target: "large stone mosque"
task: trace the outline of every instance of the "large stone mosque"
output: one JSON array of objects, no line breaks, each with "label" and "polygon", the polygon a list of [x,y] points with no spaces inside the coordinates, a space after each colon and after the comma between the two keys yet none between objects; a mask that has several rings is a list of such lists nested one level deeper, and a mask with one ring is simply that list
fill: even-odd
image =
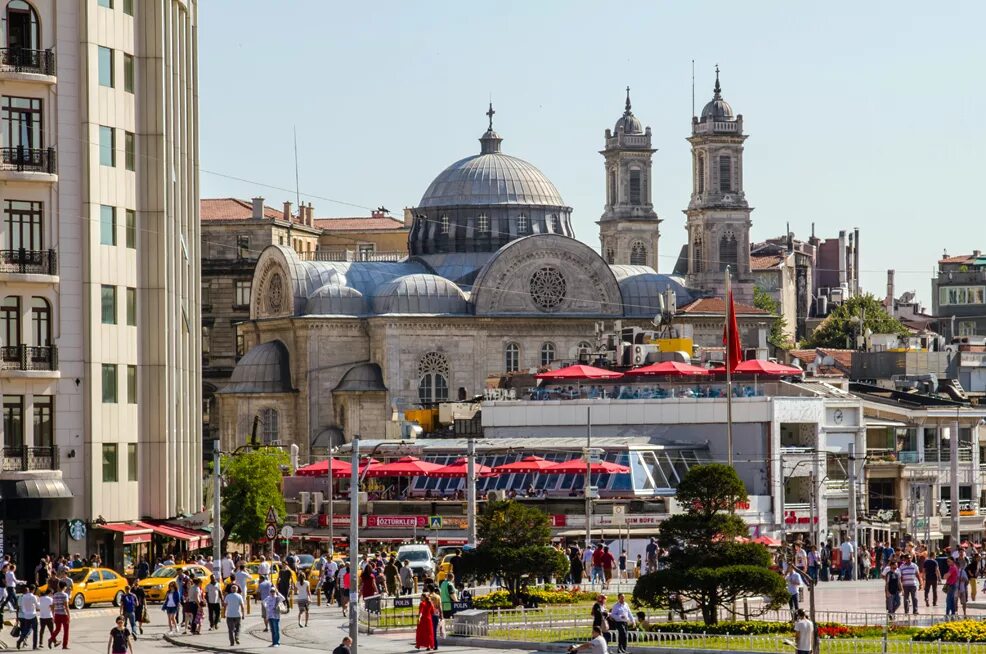
[{"label": "large stone mosque", "polygon": [[[488,376],[543,367],[595,348],[596,323],[649,326],[660,310],[659,297],[672,288],[679,310],[722,291],[725,266],[731,267],[740,299],[750,300],[750,210],[743,191],[743,120],[722,97],[717,71],[713,98],[691,124],[693,187],[686,214],[687,243],[673,275],[658,273],[659,218],[652,205],[652,133],[632,112],[628,88],[624,112],[604,137],[606,205],[599,221],[601,254],[574,237],[571,212],[556,187],[535,165],[501,151],[503,139],[493,128],[493,107],[478,153],[452,163],[433,180],[414,209],[406,259],[399,262],[342,262],[302,260],[291,248],[274,244],[262,252],[254,273],[249,321],[239,327],[249,350],[237,364],[229,384],[219,394],[220,428],[225,447],[243,443],[259,415],[265,439],[297,443],[303,453],[347,442],[355,432],[367,437],[381,436],[394,410],[449,399],[466,399],[482,393]],[[704,316],[711,346],[721,336],[722,316]],[[762,325],[764,317],[748,311],[748,326]]]}]

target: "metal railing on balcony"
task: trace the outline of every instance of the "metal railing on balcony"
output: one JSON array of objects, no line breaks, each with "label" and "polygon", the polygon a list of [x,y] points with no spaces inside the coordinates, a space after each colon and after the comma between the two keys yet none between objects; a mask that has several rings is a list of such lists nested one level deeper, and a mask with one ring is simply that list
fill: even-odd
[{"label": "metal railing on balcony", "polygon": [[23,172],[38,172],[52,174],[56,174],[57,170],[56,152],[54,148],[29,148],[22,146],[0,148],[0,170]]},{"label": "metal railing on balcony", "polygon": [[0,72],[32,73],[55,76],[55,54],[51,49],[43,50],[34,50],[23,48],[0,48]]},{"label": "metal railing on balcony", "polygon": [[43,346],[15,345],[0,347],[0,369],[30,371],[53,371],[58,370],[58,360],[57,345]]},{"label": "metal railing on balcony", "polygon": [[57,470],[59,466],[58,448],[53,446],[45,446],[37,447],[23,445],[25,446],[6,446],[2,448],[2,470],[6,472],[15,471],[48,470]]},{"label": "metal railing on balcony", "polygon": [[298,254],[299,258],[306,261],[337,261],[344,262],[359,261],[382,262],[395,262],[403,260],[408,256],[406,252],[359,251],[357,250],[329,250],[324,249],[310,252],[303,252]]},{"label": "metal railing on balcony", "polygon": [[22,248],[13,250],[0,250],[0,272],[26,274],[57,275],[57,255],[55,250],[27,250]]},{"label": "metal railing on balcony", "polygon": [[[935,448],[925,448],[925,463],[946,463],[950,461],[950,448],[946,447],[939,449]],[[960,462],[968,462],[972,461],[972,450],[971,446],[959,446],[958,451],[958,458]]]}]

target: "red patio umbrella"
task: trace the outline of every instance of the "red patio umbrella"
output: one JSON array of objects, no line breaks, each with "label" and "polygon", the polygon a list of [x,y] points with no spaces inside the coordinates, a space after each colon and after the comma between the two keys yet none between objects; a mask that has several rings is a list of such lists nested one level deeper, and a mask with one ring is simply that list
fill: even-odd
[{"label": "red patio umbrella", "polygon": [[[468,462],[466,458],[462,457],[457,459],[453,463],[443,466],[438,469],[428,473],[427,477],[446,478],[465,478],[468,474]],[[487,477],[496,475],[492,468],[477,463],[474,467],[476,477]]]},{"label": "red patio umbrella", "polygon": [[697,376],[698,375],[709,375],[710,371],[705,368],[675,361],[664,361],[628,371],[626,374],[630,376],[645,375]]},{"label": "red patio umbrella", "polygon": [[535,455],[530,455],[520,460],[494,468],[494,472],[498,474],[508,474],[513,473],[520,474],[541,472],[556,465],[556,462],[550,461]]},{"label": "red patio umbrella", "polygon": [[778,547],[782,544],[780,541],[771,537],[763,535],[753,539],[752,542],[757,543],[763,545],[767,547]]},{"label": "red patio umbrella", "polygon": [[[332,459],[321,461],[301,467],[296,470],[296,475],[301,476],[326,477],[328,474],[329,461],[331,461],[332,473],[332,478],[345,477],[349,477],[351,473],[351,463],[347,460],[332,458]],[[360,472],[366,470],[367,466],[374,465],[379,463],[378,459],[368,458],[363,458],[360,462]]]},{"label": "red patio umbrella", "polygon": [[[550,474],[584,474],[587,470],[587,465],[584,459],[580,458],[576,458],[571,460],[556,464],[541,471]],[[630,468],[622,465],[606,461],[592,462],[590,470],[592,474],[626,474],[630,472]]]},{"label": "red patio umbrella", "polygon": [[799,375],[803,373],[802,369],[765,360],[755,359],[751,359],[739,363],[733,370],[734,373],[747,373],[771,375],[781,376],[794,375]]},{"label": "red patio umbrella", "polygon": [[623,374],[619,372],[578,364],[555,370],[542,373],[536,374],[534,378],[548,380],[594,380],[617,379],[621,378]]},{"label": "red patio umbrella", "polygon": [[403,477],[426,476],[443,466],[423,460],[413,456],[405,456],[393,462],[384,464],[374,465],[370,467],[366,474],[369,477]]}]

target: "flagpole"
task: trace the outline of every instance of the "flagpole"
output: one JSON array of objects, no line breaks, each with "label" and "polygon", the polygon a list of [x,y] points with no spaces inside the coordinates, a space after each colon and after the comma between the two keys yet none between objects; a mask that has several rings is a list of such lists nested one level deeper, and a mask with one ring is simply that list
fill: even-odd
[{"label": "flagpole", "polygon": [[732,412],[732,367],[731,346],[734,335],[730,333],[732,320],[730,313],[733,309],[731,299],[731,291],[730,268],[726,265],[725,274],[726,305],[725,316],[726,353],[727,409],[727,433],[728,465],[733,468],[733,435]]}]

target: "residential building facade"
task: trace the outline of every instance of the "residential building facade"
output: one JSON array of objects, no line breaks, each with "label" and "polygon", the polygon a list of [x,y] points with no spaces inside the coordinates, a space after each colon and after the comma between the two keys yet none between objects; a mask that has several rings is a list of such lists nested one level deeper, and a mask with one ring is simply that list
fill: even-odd
[{"label": "residential building facade", "polygon": [[938,319],[938,331],[949,340],[964,337],[986,337],[986,255],[975,249],[970,255],[944,256],[938,263],[938,274],[932,281],[932,295],[933,313]]}]

